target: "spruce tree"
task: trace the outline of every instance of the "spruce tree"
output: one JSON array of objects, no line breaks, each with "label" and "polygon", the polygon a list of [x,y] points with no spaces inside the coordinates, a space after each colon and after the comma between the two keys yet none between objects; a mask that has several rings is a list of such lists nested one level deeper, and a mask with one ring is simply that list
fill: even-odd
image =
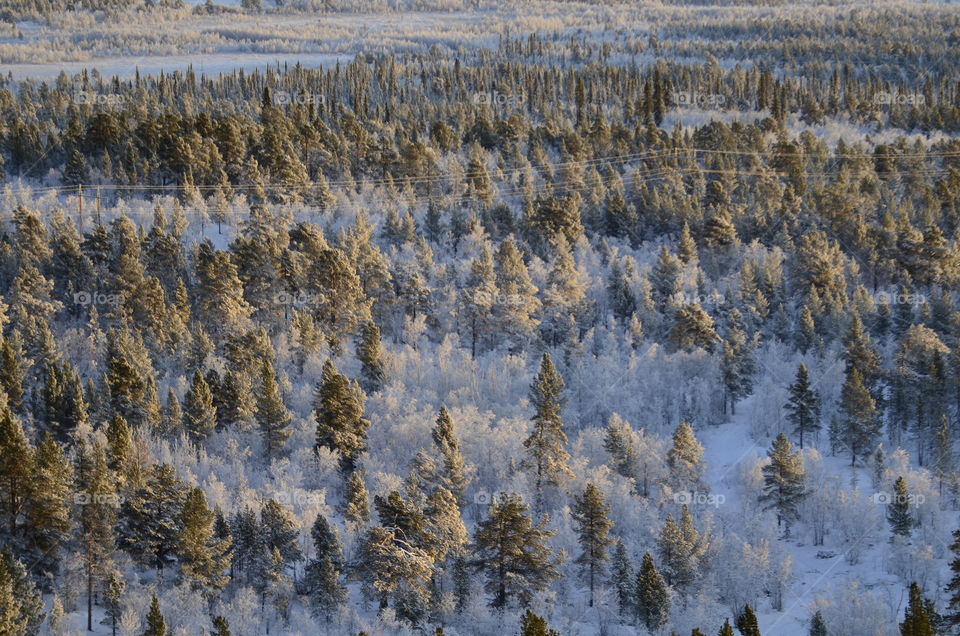
[{"label": "spruce tree", "polygon": [[5,403],[4,396],[0,395],[0,509],[3,515],[1,529],[7,540],[13,540],[18,534],[18,520],[29,498],[33,468],[34,454],[19,420]]},{"label": "spruce tree", "polygon": [[466,503],[465,499],[466,489],[469,482],[466,465],[460,449],[460,445],[455,433],[453,420],[445,407],[441,406],[435,425],[431,432],[432,438],[442,460],[442,469],[440,473],[440,484],[453,494],[461,505]]},{"label": "spruce tree", "polygon": [[340,582],[340,573],[329,556],[325,556],[318,561],[311,574],[310,598],[313,609],[314,615],[323,617],[327,622],[333,617],[341,606],[345,604],[348,598],[348,592],[345,586]]},{"label": "spruce tree", "polygon": [[485,589],[491,595],[490,606],[497,609],[504,608],[511,600],[516,599],[524,606],[528,603],[534,592],[542,590],[558,576],[547,541],[553,533],[546,529],[546,519],[534,524],[519,496],[502,494],[489,508],[488,518],[479,523],[474,534],[475,553],[472,565],[475,570],[483,572],[486,577]]},{"label": "spruce tree", "polygon": [[49,433],[45,433],[34,453],[29,498],[23,509],[26,553],[29,557],[33,573],[42,576],[53,576],[58,573],[61,560],[61,550],[68,542],[72,525],[70,514],[70,503],[73,481],[72,467],[58,444]]},{"label": "spruce tree", "polygon": [[828,636],[827,626],[823,618],[822,613],[818,610],[813,615],[810,623],[809,636]]},{"label": "spruce tree", "polygon": [[576,561],[587,580],[590,594],[588,605],[593,608],[595,584],[598,578],[604,575],[606,563],[608,559],[607,549],[613,542],[609,535],[613,522],[609,520],[610,507],[604,502],[602,493],[594,484],[587,484],[583,494],[575,497],[575,503],[571,511],[571,517],[578,531],[578,541],[582,550]]},{"label": "spruce tree", "polygon": [[611,567],[610,582],[616,593],[618,610],[621,617],[632,614],[635,597],[635,583],[632,565],[622,540],[616,539]]},{"label": "spruce tree", "polygon": [[692,427],[686,422],[682,420],[674,431],[672,446],[667,455],[667,463],[674,487],[678,489],[695,490],[701,487],[704,468],[702,457],[703,453],[703,448],[696,439]]},{"label": "spruce tree", "polygon": [[759,498],[766,510],[772,509],[776,510],[778,526],[785,525],[785,537],[789,537],[791,523],[799,518],[799,505],[806,494],[803,458],[800,451],[793,451],[792,446],[784,434],[780,433],[774,441],[768,454],[769,462],[762,469],[764,480],[763,491]]},{"label": "spruce tree", "polygon": [[899,624],[901,636],[934,636],[935,632],[932,619],[928,610],[928,603],[924,599],[918,583],[914,582],[910,584],[908,605],[905,611],[904,621]]},{"label": "spruce tree", "polygon": [[228,619],[222,616],[216,616],[213,620],[214,631],[209,632],[211,636],[231,636]]},{"label": "spruce tree", "polygon": [[296,522],[290,512],[272,499],[267,499],[260,509],[261,525],[265,534],[267,550],[279,552],[284,565],[289,565],[303,559],[303,554],[299,542],[299,532]]},{"label": "spruce tree", "polygon": [[212,394],[208,385],[198,369],[194,373],[190,387],[185,396],[183,412],[183,426],[195,443],[200,444],[216,429],[216,409],[213,403]]},{"label": "spruce tree", "polygon": [[321,379],[317,386],[313,403],[315,420],[317,424],[316,446],[340,453],[340,466],[343,473],[348,474],[356,470],[359,457],[366,449],[366,432],[371,423],[363,417],[365,395],[357,383],[349,380],[337,371],[328,359],[324,364]]},{"label": "spruce tree", "polygon": [[77,447],[77,492],[83,498],[76,501],[79,505],[77,531],[77,539],[80,549],[86,583],[87,605],[87,629],[92,632],[93,603],[94,591],[112,570],[112,559],[115,546],[114,527],[116,516],[116,497],[104,450],[98,443],[88,449],[84,443]]},{"label": "spruce tree", "polygon": [[347,521],[359,527],[369,521],[369,508],[368,497],[362,474],[358,471],[351,473],[347,481],[347,491],[345,496],[344,515]]},{"label": "spruce tree", "polygon": [[675,349],[687,351],[700,347],[708,352],[713,352],[719,338],[714,328],[713,319],[702,308],[698,302],[681,306],[674,315],[674,322],[669,334],[669,340]]},{"label": "spruce tree", "polygon": [[373,321],[367,321],[361,325],[356,344],[356,354],[361,364],[361,386],[366,393],[374,393],[382,388],[385,377],[384,352],[381,340],[380,328]]},{"label": "spruce tree", "polygon": [[0,633],[15,636],[34,636],[39,633],[44,618],[42,598],[24,564],[14,556],[10,546],[6,545],[0,550]]},{"label": "spruce tree", "polygon": [[649,553],[645,553],[636,580],[636,600],[635,605],[638,619],[648,630],[655,631],[665,625],[669,616],[670,599],[666,584],[654,565],[653,558]]},{"label": "spruce tree", "polygon": [[818,393],[810,386],[808,370],[802,362],[798,368],[795,382],[789,387],[790,397],[784,408],[788,411],[788,420],[794,425],[794,433],[799,435],[800,448],[803,449],[804,433],[814,433],[820,429],[820,401]]},{"label": "spruce tree", "polygon": [[106,616],[102,623],[111,625],[112,636],[116,636],[117,628],[117,622],[122,617],[123,607],[122,599],[125,588],[125,583],[123,578],[119,573],[113,572],[109,578],[105,594]]},{"label": "spruce tree", "polygon": [[283,447],[292,432],[289,428],[292,419],[284,404],[275,376],[273,366],[269,360],[264,360],[261,369],[257,402],[256,420],[263,435],[268,463],[274,454]]},{"label": "spruce tree", "polygon": [[527,455],[523,463],[524,468],[532,472],[537,500],[536,510],[538,514],[543,510],[543,490],[547,487],[558,487],[565,478],[572,477],[572,472],[567,464],[569,456],[565,448],[567,441],[561,417],[564,400],[563,395],[564,381],[554,366],[549,354],[545,353],[542,358],[539,372],[530,389],[530,398],[535,410],[533,418],[533,430],[524,443]]},{"label": "spruce tree", "polygon": [[150,610],[146,618],[147,627],[141,636],[168,636],[165,619],[161,613],[158,600],[154,593],[151,600]]},{"label": "spruce tree", "polygon": [[548,627],[546,620],[528,609],[523,616],[521,620],[521,629],[520,636],[560,636],[560,633]]},{"label": "spruce tree", "polygon": [[718,636],[734,636],[733,629],[729,622],[729,619],[725,619],[724,625],[721,628],[718,633]]},{"label": "spruce tree", "polygon": [[851,367],[847,374],[841,393],[840,407],[841,419],[840,438],[851,454],[851,466],[855,466],[857,458],[865,455],[872,446],[880,432],[882,422],[873,398],[863,382],[863,377],[857,367]]},{"label": "spruce tree", "polygon": [[229,580],[226,571],[229,566],[230,540],[216,537],[214,531],[215,514],[208,508],[204,492],[198,488],[194,488],[187,496],[180,516],[182,527],[177,548],[177,555],[180,566],[180,579],[190,583],[192,589],[202,590],[208,599],[212,599],[220,589],[224,587]]},{"label": "spruce tree", "polygon": [[903,477],[899,476],[895,482],[892,497],[887,507],[887,519],[890,525],[892,534],[898,536],[909,538],[915,523],[914,519],[910,512],[910,504],[911,498],[907,484]]},{"label": "spruce tree", "polygon": [[762,636],[759,628],[758,621],[754,612],[750,605],[746,604],[743,610],[736,619],[735,626],[742,636]]}]

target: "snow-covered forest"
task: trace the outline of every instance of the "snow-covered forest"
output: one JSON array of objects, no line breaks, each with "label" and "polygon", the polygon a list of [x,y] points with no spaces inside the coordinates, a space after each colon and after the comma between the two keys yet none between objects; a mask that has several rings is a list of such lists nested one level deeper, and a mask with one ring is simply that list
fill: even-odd
[{"label": "snow-covered forest", "polygon": [[[0,11],[0,143],[0,636],[89,633],[133,635],[401,635],[924,636],[960,634],[960,377],[960,15],[950,3],[618,4],[563,2],[207,2],[86,2],[77,7],[17,0]],[[144,58],[171,62],[162,73],[141,69]]]}]

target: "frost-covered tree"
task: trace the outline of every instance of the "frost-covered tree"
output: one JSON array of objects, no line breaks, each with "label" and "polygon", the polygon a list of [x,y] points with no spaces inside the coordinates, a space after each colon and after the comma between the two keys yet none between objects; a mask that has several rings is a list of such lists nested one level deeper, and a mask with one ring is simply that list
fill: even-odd
[{"label": "frost-covered tree", "polygon": [[804,433],[816,433],[820,428],[820,399],[818,393],[812,388],[809,378],[809,374],[805,365],[801,363],[798,368],[796,379],[788,389],[790,396],[788,401],[784,408],[788,411],[788,419],[793,425],[794,431],[799,437],[800,448],[803,449]]},{"label": "frost-covered tree", "polygon": [[522,605],[527,604],[534,593],[544,589],[559,575],[554,563],[554,558],[546,543],[553,533],[547,529],[545,519],[534,524],[519,496],[503,494],[489,508],[488,517],[479,523],[474,534],[475,549],[473,566],[476,571],[483,572],[486,578],[485,589],[491,595],[490,606],[499,610],[515,599]]},{"label": "frost-covered tree", "polygon": [[657,570],[652,557],[649,553],[645,553],[636,580],[636,597],[635,604],[638,621],[649,630],[656,631],[666,624],[669,616],[670,600],[668,588],[663,578]]},{"label": "frost-covered tree", "polygon": [[567,464],[569,455],[566,449],[567,437],[564,431],[562,418],[564,382],[559,372],[555,367],[549,355],[545,353],[542,358],[539,371],[530,388],[530,399],[535,411],[533,418],[533,430],[523,444],[527,454],[523,466],[531,473],[537,498],[537,513],[543,510],[543,492],[545,488],[558,486],[573,474]]},{"label": "frost-covered tree", "polygon": [[339,453],[341,469],[346,475],[356,470],[359,457],[366,449],[367,430],[371,423],[363,417],[364,413],[365,396],[359,385],[337,371],[329,360],[324,363],[320,381],[317,385],[313,404],[315,420],[317,424],[316,445]]},{"label": "frost-covered tree", "polygon": [[806,493],[803,458],[800,451],[795,451],[785,435],[781,432],[774,441],[768,454],[769,462],[762,468],[763,478],[763,491],[759,498],[765,509],[776,509],[778,528],[783,524],[785,528],[784,536],[789,537],[791,523],[799,518],[800,505]]}]

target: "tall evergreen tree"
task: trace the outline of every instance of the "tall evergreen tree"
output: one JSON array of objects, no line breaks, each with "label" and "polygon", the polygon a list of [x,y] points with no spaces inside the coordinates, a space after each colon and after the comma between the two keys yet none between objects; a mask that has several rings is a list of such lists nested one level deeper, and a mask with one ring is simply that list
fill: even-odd
[{"label": "tall evergreen tree", "polygon": [[363,417],[365,395],[357,383],[349,380],[337,371],[329,360],[324,363],[320,382],[317,386],[313,405],[317,430],[316,445],[340,453],[340,468],[346,475],[356,470],[359,457],[366,449],[366,432],[371,423]]},{"label": "tall evergreen tree", "polygon": [[821,612],[818,610],[813,615],[810,623],[809,636],[828,636],[827,626]]},{"label": "tall evergreen tree", "polygon": [[916,523],[910,512],[910,504],[911,498],[907,484],[903,477],[899,476],[895,482],[891,500],[887,507],[887,518],[893,535],[909,538]]},{"label": "tall evergreen tree", "polygon": [[520,636],[560,636],[560,633],[548,627],[546,620],[527,609],[521,620],[521,629]]},{"label": "tall evergreen tree", "polygon": [[626,616],[632,613],[635,597],[635,582],[632,567],[625,547],[622,540],[617,539],[612,560],[610,582],[616,593],[619,615]]},{"label": "tall evergreen tree", "polygon": [[759,627],[757,618],[753,610],[749,604],[746,604],[743,610],[736,619],[735,626],[742,636],[762,636]]},{"label": "tall evergreen tree", "polygon": [[80,498],[76,500],[79,505],[77,532],[86,583],[87,603],[87,630],[92,631],[94,591],[112,571],[113,553],[115,548],[114,527],[116,516],[116,495],[103,448],[95,443],[91,449],[80,443],[77,450],[77,488]]},{"label": "tall evergreen tree", "polygon": [[704,468],[702,457],[703,453],[703,448],[696,439],[692,427],[686,422],[682,420],[674,431],[672,446],[667,455],[667,463],[674,487],[678,489],[696,490],[701,487]]},{"label": "tall evergreen tree", "polygon": [[181,515],[182,528],[177,549],[177,556],[180,563],[180,579],[189,582],[193,589],[202,590],[209,600],[228,583],[227,570],[229,566],[230,538],[222,539],[215,536],[214,529],[215,514],[208,508],[203,490],[194,487],[187,496]]},{"label": "tall evergreen tree", "polygon": [[70,514],[70,503],[73,481],[72,467],[60,447],[49,433],[45,433],[34,453],[29,498],[24,507],[25,546],[35,575],[52,576],[58,574],[61,561],[61,550],[68,542],[72,525]]},{"label": "tall evergreen tree", "polygon": [[265,360],[261,367],[257,404],[256,419],[263,435],[268,463],[274,454],[281,449],[292,432],[289,428],[291,417],[284,404],[275,376],[273,366],[269,360]]},{"label": "tall evergreen tree", "polygon": [[655,631],[665,625],[669,616],[670,599],[666,584],[654,565],[653,558],[649,553],[645,553],[636,579],[636,608],[638,620],[649,630]]},{"label": "tall evergreen tree", "polygon": [[864,384],[862,375],[856,367],[851,367],[847,375],[841,393],[840,408],[841,418],[841,440],[851,454],[851,466],[855,465],[857,458],[865,455],[872,446],[880,432],[881,420],[874,400],[869,391]]},{"label": "tall evergreen tree", "polygon": [[820,401],[818,393],[811,387],[808,371],[805,365],[801,363],[798,368],[795,382],[789,387],[790,397],[784,408],[788,411],[788,420],[794,425],[794,432],[799,435],[800,448],[803,449],[804,433],[814,433],[820,429]]},{"label": "tall evergreen tree", "polygon": [[587,579],[590,594],[588,606],[593,607],[595,585],[598,578],[604,575],[606,563],[608,559],[607,549],[613,542],[609,535],[613,522],[609,520],[610,507],[604,502],[602,492],[594,485],[588,483],[583,493],[575,498],[575,503],[571,511],[571,517],[577,527],[579,544],[582,550],[576,561]]},{"label": "tall evergreen tree", "polygon": [[901,636],[934,636],[935,632],[928,609],[928,604],[924,599],[918,583],[914,582],[910,584],[908,605],[905,611],[904,621],[899,624]]},{"label": "tall evergreen tree", "polygon": [[486,576],[485,590],[492,595],[490,606],[497,609],[503,608],[515,598],[522,606],[528,603],[534,592],[543,590],[558,574],[546,542],[553,533],[546,529],[546,521],[542,520],[535,525],[527,513],[528,507],[522,503],[519,496],[503,494],[489,508],[488,518],[478,524],[474,535],[475,553],[473,565],[475,570],[484,572]]},{"label": "tall evergreen tree", "polygon": [[147,627],[141,636],[167,636],[168,633],[165,620],[161,613],[158,600],[155,594],[152,596],[150,608],[146,619]]},{"label": "tall evergreen tree", "polygon": [[183,426],[195,443],[200,444],[215,430],[217,421],[216,416],[216,408],[213,404],[211,389],[198,369],[194,373],[190,387],[185,396],[183,414]]},{"label": "tall evergreen tree", "polygon": [[763,491],[759,498],[766,508],[776,510],[778,526],[785,525],[785,536],[789,537],[791,522],[799,518],[799,505],[806,494],[803,458],[800,451],[793,451],[792,446],[784,434],[780,433],[774,441],[768,454],[769,462],[762,469],[764,480]]},{"label": "tall evergreen tree", "polygon": [[374,393],[382,388],[385,377],[385,370],[384,359],[385,355],[381,341],[381,335],[379,327],[373,321],[367,321],[361,325],[356,344],[356,354],[361,364],[361,386],[366,393]]},{"label": "tall evergreen tree", "polygon": [[530,398],[535,410],[533,418],[533,430],[524,443],[527,454],[523,466],[533,474],[535,491],[537,495],[537,513],[543,510],[543,488],[559,486],[564,479],[573,476],[567,464],[569,456],[565,448],[567,441],[561,417],[564,400],[563,395],[564,381],[554,366],[549,354],[545,353],[542,358],[539,372],[530,389]]},{"label": "tall evergreen tree", "polygon": [[23,563],[15,557],[9,545],[5,545],[0,551],[0,633],[16,636],[37,636],[44,619],[44,606],[41,596]]},{"label": "tall evergreen tree", "polygon": [[440,483],[455,496],[462,506],[465,502],[466,489],[469,482],[466,465],[460,449],[460,445],[455,433],[453,420],[445,407],[441,406],[436,422],[431,434],[435,445],[441,457],[442,465],[440,472]]}]

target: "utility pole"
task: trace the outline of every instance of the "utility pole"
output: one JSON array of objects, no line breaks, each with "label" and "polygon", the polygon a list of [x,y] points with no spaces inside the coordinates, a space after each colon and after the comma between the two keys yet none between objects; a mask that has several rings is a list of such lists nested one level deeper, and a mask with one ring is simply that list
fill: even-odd
[{"label": "utility pole", "polygon": [[82,237],[83,234],[83,185],[78,183],[78,220],[79,232]]}]

